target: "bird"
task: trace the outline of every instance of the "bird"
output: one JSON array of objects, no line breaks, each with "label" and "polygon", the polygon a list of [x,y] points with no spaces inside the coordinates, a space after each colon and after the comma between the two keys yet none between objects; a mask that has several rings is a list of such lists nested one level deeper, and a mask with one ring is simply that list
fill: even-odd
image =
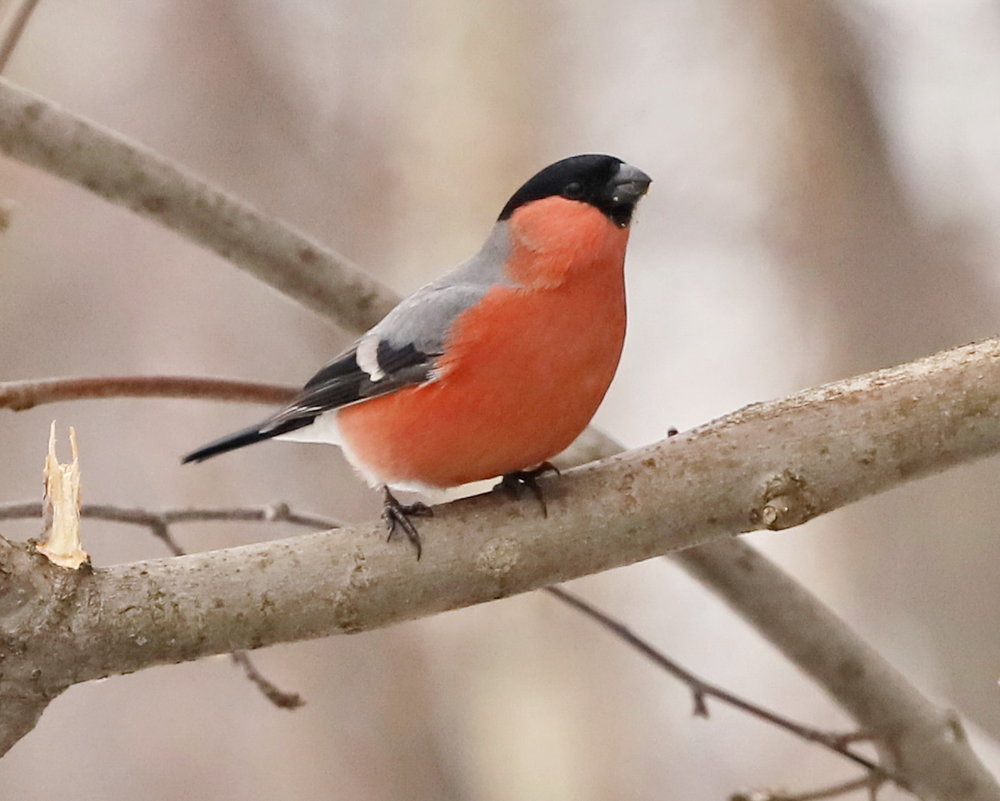
[{"label": "bird", "polygon": [[412,517],[431,514],[425,503],[401,504],[391,490],[426,492],[501,476],[505,489],[530,488],[545,505],[536,479],[543,471],[556,469],[549,462],[588,426],[617,370],[626,331],[624,261],[634,210],[652,182],[646,173],[609,154],[582,154],[556,161],[532,176],[507,200],[480,251],[452,271],[420,288],[310,378],[292,400],[263,421],[216,440],[182,457],[187,464],[270,439],[339,444],[348,462],[383,495],[383,516],[391,539],[400,528],[421,558],[422,542]]}]

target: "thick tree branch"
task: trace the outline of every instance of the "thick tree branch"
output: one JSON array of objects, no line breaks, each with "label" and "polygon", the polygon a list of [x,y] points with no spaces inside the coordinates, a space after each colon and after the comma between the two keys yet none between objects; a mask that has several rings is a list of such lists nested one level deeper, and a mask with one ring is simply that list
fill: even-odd
[{"label": "thick tree branch", "polygon": [[[85,504],[80,507],[80,518],[103,520],[145,527],[176,556],[183,556],[187,552],[179,546],[170,533],[170,526],[174,524],[212,522],[210,521],[282,523],[308,527],[314,530],[336,528],[342,524],[338,521],[316,515],[294,512],[287,503],[281,502],[260,507],[214,508],[189,508],[154,511],[96,504]],[[234,663],[241,668],[246,676],[273,704],[284,709],[295,709],[306,703],[297,693],[283,691],[261,673],[245,651],[235,651],[230,656]],[[45,510],[43,504],[36,502],[0,503],[0,520],[11,519],[42,518]]]},{"label": "thick tree branch", "polygon": [[[540,518],[535,505],[486,495],[439,507],[435,518],[421,521],[426,553],[419,564],[407,548],[385,541],[381,522],[214,552],[74,573],[55,569],[23,547],[0,541],[0,568],[28,590],[0,595],[0,631],[8,657],[3,681],[47,698],[76,682],[164,663],[273,643],[362,630],[520,592],[760,527],[782,528],[923,475],[1000,450],[1000,340],[992,340],[947,351],[916,362],[751,407],[666,441],[543,481],[549,503],[549,518]],[[851,710],[868,719],[865,704],[854,701]],[[997,798],[986,791],[968,798]]]},{"label": "thick tree branch", "polygon": [[[807,741],[821,745],[855,762],[883,780],[889,777],[879,766],[850,748],[846,737],[796,723],[782,715],[769,711],[726,690],[701,679],[635,634],[623,624],[600,611],[584,600],[559,587],[551,586],[543,589],[560,601],[590,617],[623,641],[689,687],[694,698],[696,715],[708,717],[707,699],[711,697],[789,732]],[[169,528],[174,523],[201,523],[215,521],[238,522],[252,521],[266,523],[284,522],[322,530],[342,527],[342,523],[328,518],[294,512],[285,502],[262,507],[216,508],[191,508],[153,511],[102,505],[82,505],[80,517],[137,525],[150,529],[155,536],[163,541],[174,555],[181,556],[187,553],[170,537]],[[280,691],[257,671],[244,650],[232,653],[234,660],[269,699],[284,708],[295,708],[303,703],[298,695]],[[0,504],[0,520],[42,518],[43,504],[31,501]]]},{"label": "thick tree branch", "polygon": [[366,329],[383,317],[395,303],[384,287],[347,260],[311,238],[213,186],[191,172],[148,149],[0,78],[0,150],[13,158],[56,175],[153,220],[218,253],[271,286],[317,312],[349,326],[352,330]]}]

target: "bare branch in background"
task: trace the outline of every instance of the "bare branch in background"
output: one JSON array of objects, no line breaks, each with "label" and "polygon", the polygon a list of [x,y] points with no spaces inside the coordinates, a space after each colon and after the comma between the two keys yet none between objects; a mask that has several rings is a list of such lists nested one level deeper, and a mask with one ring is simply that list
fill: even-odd
[{"label": "bare branch in background", "polygon": [[[859,723],[895,774],[907,777],[910,788],[922,799],[995,798],[997,785],[967,747],[961,724],[951,712],[937,708],[922,697],[910,682],[795,581],[738,541],[724,550],[713,544],[677,555],[689,573],[705,580],[740,614],[818,683]],[[766,586],[766,592],[754,591],[754,586]]]},{"label": "bare branch in background", "polygon": [[713,684],[704,681],[635,634],[619,621],[612,618],[578,597],[559,587],[546,587],[545,591],[594,620],[621,640],[638,651],[661,668],[688,686],[694,698],[694,715],[708,718],[707,698],[711,697],[761,720],[767,722],[809,742],[818,744],[844,757],[865,768],[871,774],[863,779],[866,784],[877,778],[880,782],[891,777],[899,786],[904,786],[900,780],[889,776],[880,766],[849,748],[844,737],[799,724],[783,716],[763,708]]},{"label": "bare branch in background", "polygon": [[[187,553],[171,538],[169,527],[175,524],[214,522],[243,522],[284,523],[311,528],[315,530],[326,530],[341,527],[342,523],[326,516],[294,512],[286,502],[278,502],[259,507],[199,508],[187,508],[156,511],[103,504],[83,504],[79,512],[82,518],[142,526],[149,528],[156,537],[162,540],[172,553],[179,556]],[[42,503],[27,501],[0,504],[0,520],[41,518],[43,513]]]},{"label": "bare branch in background", "polygon": [[836,798],[862,790],[867,790],[871,801],[875,801],[878,791],[886,781],[877,777],[867,776],[859,779],[848,781],[810,792],[792,795],[781,792],[757,791],[749,793],[742,793],[731,796],[729,801],[820,801],[824,799]]},{"label": "bare branch in background", "polygon": [[0,73],[4,70],[20,39],[31,15],[38,3],[38,0],[12,0],[10,7],[0,18]]},{"label": "bare branch in background", "polygon": [[153,220],[224,257],[262,281],[318,313],[345,323],[352,330],[366,329],[383,317],[396,302],[383,286],[347,260],[311,238],[221,190],[160,155],[94,123],[70,113],[47,100],[0,78],[0,150],[13,158],[69,180],[110,201]]},{"label": "bare branch in background", "polygon": [[295,388],[279,385],[244,381],[183,376],[108,376],[104,377],[74,377],[16,381],[0,383],[0,407],[18,411],[26,410],[39,405],[69,400],[94,399],[117,397],[153,397],[201,399],[268,404],[280,404],[289,400],[295,393]]},{"label": "bare branch in background", "polygon": [[233,662],[243,670],[246,676],[261,692],[266,698],[279,708],[293,710],[305,705],[305,700],[297,693],[282,690],[261,674],[246,651],[241,650],[233,652],[230,656]]}]

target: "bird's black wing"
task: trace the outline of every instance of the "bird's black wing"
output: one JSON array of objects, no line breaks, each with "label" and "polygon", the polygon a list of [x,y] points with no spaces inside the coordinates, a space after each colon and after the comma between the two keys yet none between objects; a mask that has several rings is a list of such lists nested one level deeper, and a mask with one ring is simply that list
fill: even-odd
[{"label": "bird's black wing", "polygon": [[425,353],[410,343],[397,347],[385,341],[378,341],[376,350],[377,368],[370,373],[358,364],[357,345],[323,368],[307,382],[301,393],[287,406],[270,419],[271,425],[280,426],[291,420],[306,417],[311,421],[319,414],[429,380],[439,353]]},{"label": "bird's black wing", "polygon": [[437,354],[424,353],[411,343],[398,347],[379,341],[375,350],[378,365],[377,378],[364,370],[358,363],[356,345],[323,368],[307,382],[302,391],[286,406],[264,421],[216,440],[182,458],[184,463],[202,461],[213,456],[288,433],[308,426],[322,413],[397,390],[406,386],[422,383],[430,379]]},{"label": "bird's black wing", "polygon": [[436,361],[443,353],[448,333],[455,318],[484,295],[489,285],[463,284],[442,286],[431,284],[401,303],[384,320],[363,336],[350,348],[318,371],[290,403],[262,422],[216,440],[184,457],[183,462],[201,461],[216,455],[307,427],[322,413],[432,380]]}]

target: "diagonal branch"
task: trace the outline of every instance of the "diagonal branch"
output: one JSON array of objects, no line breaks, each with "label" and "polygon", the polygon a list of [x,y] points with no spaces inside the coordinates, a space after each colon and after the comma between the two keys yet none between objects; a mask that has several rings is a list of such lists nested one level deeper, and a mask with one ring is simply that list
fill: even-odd
[{"label": "diagonal branch", "polygon": [[[700,678],[635,634],[627,627],[561,587],[551,586],[544,590],[592,619],[665,671],[686,685],[694,697],[694,716],[708,717],[707,697],[713,698],[805,740],[827,748],[865,768],[868,773],[866,780],[871,781],[873,776],[883,781],[890,777],[878,765],[849,747],[842,737],[801,724],[738,696],[731,692]],[[902,781],[894,778],[898,784]]]},{"label": "diagonal branch", "polygon": [[384,287],[346,259],[315,240],[212,185],[194,173],[119,134],[69,112],[47,100],[0,78],[0,150],[13,158],[66,179],[110,201],[153,220],[220,255],[296,301],[355,330],[367,329],[385,315],[396,301]]},{"label": "diagonal branch", "polygon": [[4,70],[18,43],[39,0],[13,0],[7,12],[0,20],[0,71]]},{"label": "diagonal branch", "polygon": [[817,801],[844,796],[860,790],[867,790],[870,801],[877,801],[877,791],[886,781],[874,775],[868,775],[860,778],[840,783],[813,791],[791,795],[784,793],[774,793],[766,791],[760,791],[747,794],[742,793],[730,796],[729,801]]}]

